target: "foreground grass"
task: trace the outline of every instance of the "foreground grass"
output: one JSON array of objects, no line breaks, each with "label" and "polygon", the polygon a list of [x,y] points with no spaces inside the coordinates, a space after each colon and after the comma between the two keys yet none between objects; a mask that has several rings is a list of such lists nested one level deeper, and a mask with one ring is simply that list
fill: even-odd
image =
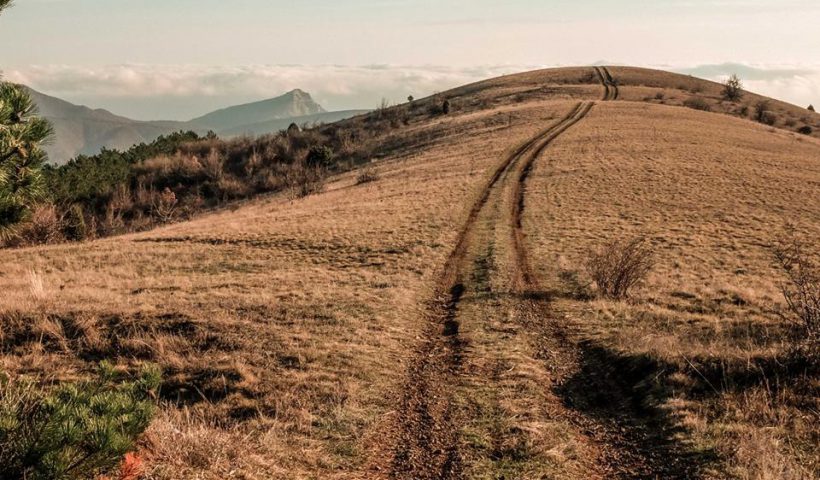
[{"label": "foreground grass", "polygon": [[[803,353],[795,354],[795,329],[779,314],[786,309],[778,286],[785,280],[775,264],[771,248],[789,221],[806,239],[819,237],[820,204],[810,192],[820,172],[820,152],[814,142],[757,127],[735,130],[710,128],[710,122],[728,122],[714,115],[626,104],[598,106],[583,129],[571,132],[557,142],[549,160],[538,165],[532,176],[526,223],[544,283],[558,296],[553,308],[579,347],[581,360],[577,374],[557,390],[586,417],[612,419],[628,430],[656,432],[651,441],[683,453],[691,464],[700,464],[698,476],[722,478],[812,478],[820,474],[820,456],[817,449],[819,384],[817,365]],[[626,301],[581,299],[591,293],[583,263],[590,252],[610,239],[638,234],[647,235],[659,260],[643,287]],[[639,117],[653,114],[655,129],[648,137]]]}]

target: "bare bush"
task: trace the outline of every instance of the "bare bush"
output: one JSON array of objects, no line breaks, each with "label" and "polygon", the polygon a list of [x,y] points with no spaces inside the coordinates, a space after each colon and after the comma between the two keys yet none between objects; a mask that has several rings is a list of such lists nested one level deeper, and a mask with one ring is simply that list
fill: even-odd
[{"label": "bare bush", "polygon": [[44,244],[60,242],[64,240],[61,229],[62,218],[55,205],[48,203],[36,206],[32,211],[30,219],[27,223],[22,225],[19,231],[19,241],[23,244]]},{"label": "bare bush", "polygon": [[205,157],[200,160],[203,170],[208,179],[215,181],[219,181],[222,177],[224,173],[224,158],[216,148],[211,148]]},{"label": "bare bush", "polygon": [[755,119],[759,122],[770,126],[774,125],[777,121],[777,116],[774,112],[770,110],[771,106],[770,101],[764,100],[757,103],[755,107]]},{"label": "bare bush", "polygon": [[321,192],[324,188],[325,172],[322,168],[309,166],[301,162],[289,169],[286,174],[286,183],[290,189],[291,198],[295,199],[304,197]]},{"label": "bare bush", "polygon": [[734,73],[726,82],[723,89],[722,93],[723,99],[734,102],[740,100],[743,95],[743,88],[742,83],[739,77]]},{"label": "bare bush", "polygon": [[788,313],[786,317],[800,325],[804,335],[816,353],[820,343],[820,265],[817,260],[817,252],[813,252],[805,240],[797,235],[791,227],[786,233],[773,247],[773,253],[778,265],[784,273],[786,281],[781,285],[781,291],[788,307]]},{"label": "bare bush", "polygon": [[684,106],[697,110],[706,111],[711,111],[711,108],[708,102],[704,98],[697,96],[695,96],[687,99],[683,102]]},{"label": "bare bush", "polygon": [[628,296],[630,290],[645,279],[654,265],[654,254],[647,240],[641,236],[630,239],[616,239],[606,243],[603,247],[589,255],[586,264],[587,271],[596,284],[601,294],[613,298],[623,298]]},{"label": "bare bush", "polygon": [[154,197],[152,204],[152,210],[154,214],[161,222],[166,223],[170,222],[174,217],[176,210],[178,201],[174,192],[167,188],[165,188],[162,192],[158,192]]},{"label": "bare bush", "polygon": [[770,111],[767,111],[763,113],[763,114],[760,121],[764,124],[770,126],[774,126],[777,122],[778,117],[775,113]]},{"label": "bare bush", "polygon": [[378,174],[374,170],[370,169],[364,169],[359,174],[356,179],[356,184],[358,185],[375,181],[379,179]]}]

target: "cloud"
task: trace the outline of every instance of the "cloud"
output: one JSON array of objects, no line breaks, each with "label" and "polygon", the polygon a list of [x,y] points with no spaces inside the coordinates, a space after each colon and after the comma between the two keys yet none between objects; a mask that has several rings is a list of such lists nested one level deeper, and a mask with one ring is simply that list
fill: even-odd
[{"label": "cloud", "polygon": [[[394,102],[404,100],[410,93],[417,98],[467,83],[508,73],[533,69],[538,66],[496,66],[459,68],[438,66],[405,66],[383,65],[355,66],[322,65],[318,66],[283,65],[209,66],[183,65],[119,65],[99,67],[49,65],[10,69],[5,72],[7,79],[67,100],[87,102],[94,106],[114,109],[118,113],[139,118],[158,118],[183,119],[203,113],[215,107],[273,97],[296,88],[306,90],[328,109],[375,108],[383,97]],[[158,108],[155,112],[145,111],[150,108]]]},{"label": "cloud", "polygon": [[792,65],[751,65],[735,63],[722,63],[724,64],[704,65],[682,68],[674,68],[670,70],[716,81],[723,81],[731,75],[736,74],[741,78],[746,89],[755,92],[803,106],[820,103],[820,66]]},{"label": "cloud", "polygon": [[[425,66],[378,65],[356,66],[330,65],[252,65],[230,66],[176,65],[133,65],[90,67],[58,65],[32,66],[9,69],[5,73],[7,79],[73,102],[111,110],[116,113],[140,119],[188,119],[221,107],[273,97],[296,88],[310,92],[316,100],[330,110],[376,107],[383,98],[393,102],[403,101],[410,93],[418,98],[457,86],[492,77],[544,67],[539,65],[513,65],[456,67],[431,65]],[[754,65],[728,63],[715,65],[664,66],[660,68],[720,81],[732,73],[739,73],[747,89],[805,106],[810,103],[820,104],[820,66],[790,65]]]}]

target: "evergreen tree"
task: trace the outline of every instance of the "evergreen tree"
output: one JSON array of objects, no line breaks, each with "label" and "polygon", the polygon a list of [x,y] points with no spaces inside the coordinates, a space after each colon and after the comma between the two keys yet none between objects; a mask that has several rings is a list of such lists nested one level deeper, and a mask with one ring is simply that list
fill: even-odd
[{"label": "evergreen tree", "polygon": [[132,450],[138,438],[148,426],[156,410],[155,399],[161,380],[160,370],[155,366],[145,365],[138,375],[126,378],[109,363],[103,362],[96,378],[81,382],[63,384],[53,388],[43,388],[32,379],[10,379],[0,372],[0,479],[56,480],[96,479],[116,467],[126,453]]},{"label": "evergreen tree", "polygon": [[[36,116],[36,108],[29,94],[22,87],[4,82],[0,82],[0,238],[11,235],[15,226],[26,217],[32,204],[42,196],[44,190],[41,169],[46,156],[41,146],[53,132],[47,121]],[[0,13],[11,4],[11,0],[0,0]]]}]

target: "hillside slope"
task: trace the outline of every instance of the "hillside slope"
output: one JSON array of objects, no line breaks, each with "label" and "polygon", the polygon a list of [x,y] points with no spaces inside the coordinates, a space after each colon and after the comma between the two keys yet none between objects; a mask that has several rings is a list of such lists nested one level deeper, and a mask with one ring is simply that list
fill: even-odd
[{"label": "hillside slope", "polygon": [[184,129],[186,125],[182,122],[142,122],[115,115],[103,109],[93,109],[83,106],[78,106],[54,97],[29,89],[40,114],[51,122],[54,129],[54,136],[45,148],[51,160],[57,163],[63,163],[79,154],[94,155],[104,148],[124,150],[135,144],[149,142],[161,135]]},{"label": "hillside slope", "polygon": [[306,125],[311,126],[322,123],[331,123],[350,118],[367,113],[369,110],[342,110],[344,111],[326,112],[264,121],[256,123],[249,123],[225,129],[220,131],[220,135],[228,137],[242,135],[259,135],[286,129],[291,123],[295,123],[300,126]]},{"label": "hillside slope", "polygon": [[[284,195],[263,198],[166,228],[93,242],[0,252],[0,288],[9,293],[0,300],[0,366],[11,373],[46,373],[59,379],[89,374],[100,357],[128,367],[146,359],[164,367],[163,410],[152,426],[144,451],[151,478],[537,478],[814,478],[820,473],[817,439],[820,384],[816,367],[793,357],[791,326],[782,319],[781,273],[774,268],[770,248],[789,222],[809,240],[820,236],[820,139],[741,118],[740,106],[719,101],[716,84],[639,68],[589,68],[549,69],[484,81],[397,108],[418,113],[385,137],[365,183],[356,171],[336,176],[323,193],[296,200]],[[596,297],[584,267],[588,254],[611,239],[645,236],[657,259],[648,280],[625,302]],[[820,116],[773,101],[779,115],[817,126]],[[706,100],[713,113],[678,106],[693,95]],[[446,97],[452,104],[449,116],[435,110]]]},{"label": "hillside slope", "polygon": [[292,122],[313,124],[333,122],[366,112],[355,110],[349,111],[327,112],[306,93],[300,90],[295,90],[275,98],[222,109],[189,121],[138,121],[117,115],[102,109],[96,109],[75,105],[60,99],[29,89],[41,115],[51,122],[55,131],[54,136],[46,147],[51,163],[62,164],[79,155],[95,155],[103,148],[114,149],[123,151],[136,144],[148,143],[160,136],[180,131],[193,131],[201,135],[211,130],[224,137],[240,135],[259,135],[274,132],[287,127]]}]

